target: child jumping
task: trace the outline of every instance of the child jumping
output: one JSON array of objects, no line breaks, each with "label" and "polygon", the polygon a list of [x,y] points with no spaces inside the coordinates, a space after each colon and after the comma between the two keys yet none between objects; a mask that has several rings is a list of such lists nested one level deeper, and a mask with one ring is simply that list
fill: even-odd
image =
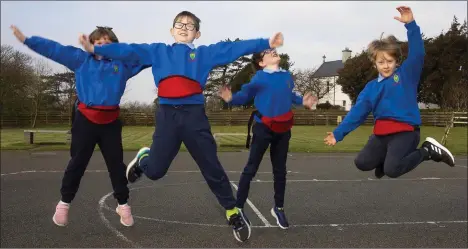
[{"label": "child jumping", "polygon": [[226,87],[222,88],[219,95],[224,101],[233,105],[242,105],[254,98],[254,104],[257,110],[252,113],[248,126],[247,149],[250,144],[250,130],[253,119],[256,121],[253,127],[253,137],[248,161],[241,175],[237,193],[237,206],[246,220],[250,223],[243,209],[248,196],[251,181],[255,176],[265,153],[269,146],[274,179],[274,195],[275,204],[270,212],[277,221],[278,226],[283,229],[287,229],[289,224],[284,211],[284,200],[286,184],[286,166],[287,156],[293,123],[293,113],[291,109],[292,104],[300,105],[301,104],[310,109],[316,103],[316,98],[309,93],[302,97],[293,92],[294,84],[291,72],[279,68],[280,58],[274,48],[252,55],[252,61],[257,71],[249,83],[242,85],[242,89],[233,95],[230,89]]},{"label": "child jumping", "polygon": [[144,173],[149,179],[156,180],[162,178],[166,173],[173,160],[178,153],[182,142],[183,142],[199,167],[211,190],[217,198],[219,203],[226,209],[226,216],[230,225],[232,225],[235,238],[241,242],[246,240],[250,237],[251,229],[235,207],[236,202],[227,176],[217,157],[217,148],[205,110],[203,92],[209,73],[214,67],[230,63],[242,56],[272,48],[281,46],[283,42],[282,34],[278,33],[270,39],[259,39],[234,42],[221,42],[212,45],[195,47],[193,41],[201,36],[200,29],[200,19],[191,12],[183,11],[175,17],[171,31],[175,43],[168,45],[163,43],[141,44],[127,44],[123,43],[100,46],[95,46],[88,41],[85,36],[80,37],[83,47],[89,52],[120,60],[140,61],[145,64],[151,64],[155,83],[158,88],[158,94],[160,105],[155,116],[157,125],[153,137],[151,149],[146,147],[140,149],[135,158],[127,166],[127,177],[130,182],[134,182]]},{"label": "child jumping", "polygon": [[[114,192],[114,196],[117,200],[118,204],[116,211],[121,217],[120,222],[125,226],[132,226],[134,222],[128,202],[129,196],[128,182],[125,175],[126,167],[123,161],[122,133],[122,124],[118,117],[120,112],[119,107],[120,100],[124,92],[127,80],[134,76],[144,69],[150,67],[149,63],[145,66],[135,61],[128,61],[124,62],[93,55],[73,46],[64,46],[54,41],[36,36],[26,38],[18,28],[11,26],[13,32],[17,39],[37,53],[65,66],[76,74],[77,110],[74,114],[71,132],[72,136],[70,150],[71,158],[66,169],[62,180],[61,199],[57,205],[53,220],[56,225],[65,227],[68,223],[68,216],[70,205],[78,190],[80,183],[94,150],[96,144],[98,144],[106,163]],[[95,45],[117,43],[118,39],[110,27],[98,27],[89,35],[89,42]]]},{"label": "child jumping", "polygon": [[327,145],[334,145],[363,123],[372,110],[375,121],[373,133],[369,138],[368,142],[355,159],[355,163],[358,169],[365,171],[375,170],[375,177],[380,178],[386,175],[391,178],[395,178],[405,174],[416,168],[421,162],[428,160],[441,161],[451,166],[455,165],[454,157],[449,150],[429,136],[418,150],[421,120],[417,99],[418,86],[424,62],[425,49],[420,29],[414,20],[412,11],[409,7],[404,6],[396,8],[402,16],[394,18],[405,24],[407,31],[409,48],[408,57],[399,67],[401,52],[397,39],[392,35],[385,39],[375,40],[369,44],[367,52],[370,59],[379,73],[378,78],[368,82],[359,95],[355,104],[339,126],[332,132],[328,132],[328,136],[324,140]]}]

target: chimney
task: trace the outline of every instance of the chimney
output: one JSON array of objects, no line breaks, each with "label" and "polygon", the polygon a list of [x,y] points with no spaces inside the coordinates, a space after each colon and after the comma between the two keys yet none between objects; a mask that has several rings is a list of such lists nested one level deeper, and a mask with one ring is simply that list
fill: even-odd
[{"label": "chimney", "polygon": [[323,62],[325,62],[326,56],[324,54],[323,56],[322,59],[323,57]]},{"label": "chimney", "polygon": [[342,52],[342,60],[343,64],[351,57],[351,53],[352,51],[348,49],[350,48],[346,47]]}]

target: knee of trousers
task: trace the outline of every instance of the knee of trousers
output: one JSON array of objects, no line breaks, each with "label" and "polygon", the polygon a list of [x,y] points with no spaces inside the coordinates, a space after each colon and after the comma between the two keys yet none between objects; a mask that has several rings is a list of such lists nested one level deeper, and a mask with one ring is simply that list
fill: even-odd
[{"label": "knee of trousers", "polygon": [[357,168],[362,171],[369,171],[376,168],[379,165],[372,165],[372,162],[363,158],[359,156],[354,159],[354,163]]},{"label": "knee of trousers", "polygon": [[165,176],[167,172],[168,167],[157,167],[157,165],[156,165],[152,167],[150,166],[146,168],[145,174],[149,179],[153,180],[157,180]]},{"label": "knee of trousers", "polygon": [[284,170],[285,171],[281,170],[274,170],[273,173],[274,180],[284,180],[286,178],[287,172]]},{"label": "knee of trousers", "polygon": [[395,164],[397,165],[385,165],[384,170],[384,174],[389,177],[392,178],[396,178],[402,175],[398,169],[399,167],[399,165]]}]

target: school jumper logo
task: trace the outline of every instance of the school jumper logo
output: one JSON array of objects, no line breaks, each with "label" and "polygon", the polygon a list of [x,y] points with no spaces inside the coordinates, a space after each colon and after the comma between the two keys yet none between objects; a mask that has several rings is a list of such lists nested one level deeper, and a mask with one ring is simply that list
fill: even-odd
[{"label": "school jumper logo", "polygon": [[116,65],[114,65],[114,73],[118,73],[118,66]]},{"label": "school jumper logo", "polygon": [[395,74],[393,78],[396,85],[397,84],[399,83],[399,78],[398,74]]},{"label": "school jumper logo", "polygon": [[190,56],[191,60],[194,60],[195,58],[195,52],[191,52],[189,56]]}]

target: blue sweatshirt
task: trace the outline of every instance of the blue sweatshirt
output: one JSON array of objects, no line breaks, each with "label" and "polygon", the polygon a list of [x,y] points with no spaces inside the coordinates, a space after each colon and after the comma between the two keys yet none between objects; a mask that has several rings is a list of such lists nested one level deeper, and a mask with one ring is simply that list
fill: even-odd
[{"label": "blue sweatshirt", "polygon": [[409,48],[408,57],[402,64],[390,77],[386,78],[380,77],[369,82],[366,85],[359,95],[355,104],[339,126],[335,129],[333,133],[337,142],[342,140],[349,133],[355,129],[365,121],[371,111],[374,117],[374,121],[381,119],[390,119],[413,125],[420,125],[421,121],[417,98],[418,86],[424,62],[425,51],[421,33],[419,26],[414,21],[406,24]]},{"label": "blue sweatshirt", "polygon": [[[273,71],[265,69],[264,70],[260,70],[254,75],[249,83],[242,85],[241,90],[232,95],[231,105],[242,105],[248,103],[253,97],[255,107],[263,116],[274,117],[290,112],[292,104],[301,105],[303,104],[303,97],[300,96],[293,92],[294,86],[292,75],[287,71],[283,70]],[[256,122],[262,122],[256,115],[255,118]]]},{"label": "blue sweatshirt", "polygon": [[99,60],[95,59],[94,55],[72,46],[65,46],[51,40],[36,36],[25,39],[24,44],[37,53],[65,66],[75,73],[76,87],[77,94],[79,101],[89,106],[115,106],[120,104],[120,101],[125,89],[127,80],[134,76],[144,69],[152,65],[144,65],[140,64],[136,61],[130,61],[124,62],[116,60],[103,59]]},{"label": "blue sweatshirt", "polygon": [[[233,62],[242,56],[263,51],[270,47],[268,39],[255,39],[233,42],[220,42],[212,45],[195,47],[184,44],[176,43],[169,45],[163,43],[141,44],[133,44],[117,43],[100,46],[95,46],[94,53],[100,55],[110,58],[120,60],[139,61],[144,64],[151,64],[155,84],[157,88],[161,80],[169,76],[183,76],[196,81],[204,88],[210,71],[215,67]],[[166,98],[160,97],[160,104],[176,105],[185,104],[205,104],[203,93],[182,98]]]}]

